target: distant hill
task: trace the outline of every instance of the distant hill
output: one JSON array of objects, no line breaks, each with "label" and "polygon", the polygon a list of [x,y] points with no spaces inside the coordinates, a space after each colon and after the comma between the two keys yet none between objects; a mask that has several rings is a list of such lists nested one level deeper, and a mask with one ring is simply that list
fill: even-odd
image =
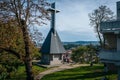
[{"label": "distant hill", "polygon": [[[73,46],[73,47],[81,45],[89,45],[90,44],[95,45],[99,45],[99,42],[97,41],[77,41],[73,42],[62,42],[64,46],[65,44],[66,46],[69,45]],[[37,47],[41,47],[43,43],[39,43],[37,46]]]},{"label": "distant hill", "polygon": [[64,45],[72,44],[77,45],[89,45],[90,44],[95,45],[99,45],[99,42],[97,41],[76,41],[74,42],[63,42]]}]

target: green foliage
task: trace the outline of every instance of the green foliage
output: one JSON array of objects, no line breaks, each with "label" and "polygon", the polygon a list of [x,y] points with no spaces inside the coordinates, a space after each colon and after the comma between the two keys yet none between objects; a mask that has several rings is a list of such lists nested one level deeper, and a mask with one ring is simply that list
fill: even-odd
[{"label": "green foliage", "polygon": [[[10,21],[9,23],[9,21],[6,23],[1,23],[0,21],[0,67],[2,67],[0,71],[0,80],[2,79],[4,80],[6,78],[10,78],[12,74],[16,71],[19,65],[23,64],[25,57],[25,51],[24,47],[25,47],[23,39],[23,36],[20,28],[15,26],[14,22]],[[34,46],[32,42],[30,42],[30,49],[32,53],[32,57],[36,57],[40,59],[39,57],[40,57],[39,49],[38,49]],[[9,51],[10,50],[12,50],[16,52],[16,54],[20,55],[21,58],[19,59],[13,54],[10,52]],[[8,49],[8,50],[8,52],[4,50],[2,49]]]},{"label": "green foliage", "polygon": [[[3,48],[13,50],[21,56],[23,56],[21,57],[25,56],[25,47],[24,49],[25,46],[23,38],[23,33],[20,27],[19,27],[14,23],[17,23],[13,20],[11,20],[5,23],[1,22],[0,23],[0,49]],[[32,55],[33,56],[37,54],[38,56],[39,52],[39,49],[36,48],[31,40],[29,38],[30,43],[31,44],[29,44]]]},{"label": "green foliage", "polygon": [[[44,76],[41,80],[100,80],[104,77],[105,73],[104,75],[103,70],[104,67],[101,65],[95,65],[92,67],[88,66],[73,68],[75,69],[70,69],[62,71],[57,72],[50,74]],[[117,74],[112,72],[108,72],[107,74],[107,78],[109,78],[109,80],[116,80],[117,78]]]},{"label": "green foliage", "polygon": [[0,60],[1,58],[0,63],[0,70],[1,68],[0,73],[0,78],[4,79],[3,78],[5,79],[5,78],[9,77],[10,78],[11,77],[11,73],[16,71],[18,67],[18,66],[22,64],[22,62],[14,56],[5,52],[4,52],[0,54]]},{"label": "green foliage", "polygon": [[15,25],[15,21],[11,21],[13,20],[9,21],[6,23],[4,23],[0,22],[0,49],[3,48],[13,50],[17,53],[22,56],[25,54],[24,47],[24,45],[22,33],[20,28],[15,26],[18,26],[16,25]]},{"label": "green foliage", "polygon": [[[19,28],[14,25],[15,26],[11,25],[10,27],[10,24],[12,24],[12,20],[11,22],[3,23],[0,22],[0,47],[1,51],[4,47],[4,49],[13,50],[17,53],[22,56],[24,54],[24,50],[23,47],[24,47],[22,38],[22,34]],[[3,50],[4,51],[0,52],[0,64],[3,70],[4,70],[6,71],[1,71],[0,77],[1,76],[3,77],[4,75],[4,79],[8,77],[11,77],[11,73],[15,71],[16,71],[17,67],[18,69],[18,64],[19,66],[22,62],[23,61],[19,59],[14,55],[13,55],[9,52],[7,52]]]},{"label": "green foliage", "polygon": [[[2,41],[7,41],[8,45],[6,44],[5,43],[4,47],[0,45],[1,48],[0,49],[5,50],[10,52],[10,50],[12,54],[16,54],[19,56],[20,54],[20,58],[22,58],[25,64],[27,76],[27,80],[33,80],[34,76],[33,78],[32,69],[32,58],[31,56],[34,50],[33,49],[32,51],[33,47],[31,47],[31,41],[29,37],[30,37],[28,31],[28,26],[29,28],[31,23],[31,25],[36,24],[34,25],[38,24],[40,25],[44,23],[43,21],[49,18],[48,12],[46,11],[46,7],[50,5],[45,1],[43,0],[36,0],[38,1],[34,0],[10,0],[4,1],[6,0],[1,0],[0,3],[1,6],[0,7],[1,14],[0,17],[0,21],[3,22],[7,23],[7,21],[10,21],[10,23],[12,19],[14,19],[14,23],[11,23],[8,25],[12,26],[12,25],[17,28],[19,27],[19,31],[20,29],[22,33],[22,37],[21,39],[23,39],[23,42],[22,47],[19,47],[21,50],[18,49],[18,46],[17,46],[15,41],[14,42],[14,38],[9,38],[8,34],[7,35],[8,38],[4,38],[4,40],[2,40],[0,39],[1,40],[0,43],[2,43]],[[14,34],[15,35],[14,37],[19,36],[21,35]],[[1,37],[1,34],[0,37],[2,38],[6,36],[6,32],[5,35]],[[15,46],[13,46],[12,42],[15,43]],[[7,29],[6,29],[9,33],[9,28]],[[11,33],[12,35],[13,33],[11,31],[11,30],[10,30]],[[17,39],[19,39],[19,38],[15,38],[15,40]],[[23,50],[25,52],[20,52]],[[12,29],[11,26],[10,29],[11,29]],[[16,28],[15,31],[17,31]],[[14,49],[14,53],[13,52]]]},{"label": "green foliage", "polygon": [[0,80],[4,80],[7,76],[8,74],[6,68],[4,67],[0,64]]},{"label": "green foliage", "polygon": [[41,53],[39,53],[38,51],[34,53],[33,58],[33,59],[38,60],[42,59],[41,58]]},{"label": "green foliage", "polygon": [[41,53],[39,52],[40,50],[41,49],[37,48],[33,45],[31,46],[32,48],[32,59],[36,60],[40,60],[41,56]]},{"label": "green foliage", "polygon": [[97,47],[92,45],[88,45],[84,46],[80,46],[77,48],[73,50],[73,55],[72,53],[71,58],[74,62],[85,63],[89,63],[93,61],[96,62],[98,62],[97,53],[96,55],[97,51]]}]

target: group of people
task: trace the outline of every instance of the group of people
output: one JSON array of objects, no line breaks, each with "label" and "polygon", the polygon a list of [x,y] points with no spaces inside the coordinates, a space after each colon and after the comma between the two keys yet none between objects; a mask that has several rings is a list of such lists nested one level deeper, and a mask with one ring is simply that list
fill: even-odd
[{"label": "group of people", "polygon": [[68,55],[64,55],[63,58],[63,63],[66,62],[66,63],[70,63],[70,57]]}]

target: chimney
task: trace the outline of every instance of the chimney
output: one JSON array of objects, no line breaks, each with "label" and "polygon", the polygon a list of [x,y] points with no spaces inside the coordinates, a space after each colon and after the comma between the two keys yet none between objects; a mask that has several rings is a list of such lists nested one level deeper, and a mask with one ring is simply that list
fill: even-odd
[{"label": "chimney", "polygon": [[117,4],[117,20],[120,20],[120,1],[118,1]]}]

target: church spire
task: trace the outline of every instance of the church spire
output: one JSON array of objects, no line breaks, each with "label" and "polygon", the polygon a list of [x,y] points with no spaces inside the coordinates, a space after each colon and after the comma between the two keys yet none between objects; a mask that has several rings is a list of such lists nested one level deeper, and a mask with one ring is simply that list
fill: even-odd
[{"label": "church spire", "polygon": [[55,25],[56,20],[55,22],[56,13],[59,12],[59,11],[55,9],[55,3],[52,3],[51,6],[51,8],[47,10],[51,12],[51,29],[52,29],[54,34],[56,34],[56,28],[55,30],[56,26],[56,23]]},{"label": "church spire", "polygon": [[[62,57],[65,52],[66,52],[62,43],[55,28],[56,27],[55,24],[56,20],[55,22],[55,15],[58,11],[59,13],[59,11],[55,9],[55,3],[52,3],[51,6],[51,8],[47,10],[51,12],[51,28],[42,46],[40,51],[41,51],[42,54],[41,63],[46,64],[61,64],[61,63],[63,59],[63,57]],[[58,57],[53,57],[56,56]]]}]

